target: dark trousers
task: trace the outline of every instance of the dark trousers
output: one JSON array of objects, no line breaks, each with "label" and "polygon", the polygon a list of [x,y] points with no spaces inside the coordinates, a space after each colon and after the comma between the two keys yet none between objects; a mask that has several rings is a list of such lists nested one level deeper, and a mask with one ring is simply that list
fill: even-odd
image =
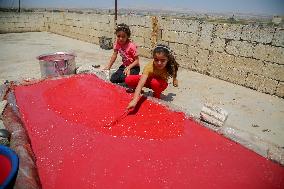
[{"label": "dark trousers", "polygon": [[[122,65],[121,65],[117,71],[111,75],[110,81],[113,83],[121,83],[125,82],[126,75],[123,72],[126,66]],[[140,71],[140,66],[136,66],[130,69],[130,75],[138,75]]]}]

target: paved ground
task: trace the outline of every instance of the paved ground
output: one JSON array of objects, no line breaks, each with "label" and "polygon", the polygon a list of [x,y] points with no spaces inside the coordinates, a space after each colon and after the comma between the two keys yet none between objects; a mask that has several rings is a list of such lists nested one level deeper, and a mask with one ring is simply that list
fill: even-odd
[{"label": "paved ground", "polygon": [[[226,82],[193,72],[181,69],[178,75],[179,83],[179,87],[175,88],[171,85],[164,93],[163,99],[177,106],[182,108],[189,114],[198,118],[202,107],[205,102],[211,102],[221,107],[229,112],[228,118],[225,124],[219,131],[227,136],[236,140],[264,156],[273,156],[270,158],[284,162],[284,99],[257,92],[253,90]],[[76,60],[77,66],[86,65],[98,64],[102,65],[108,62],[112,52],[101,49],[96,45],[45,32],[35,32],[31,33],[20,33],[0,34],[0,81],[9,80],[19,80],[27,78],[40,78],[39,64],[36,58],[38,55],[60,51],[74,51],[77,55]],[[150,59],[141,58],[142,67]],[[115,66],[119,65],[118,61]]]}]

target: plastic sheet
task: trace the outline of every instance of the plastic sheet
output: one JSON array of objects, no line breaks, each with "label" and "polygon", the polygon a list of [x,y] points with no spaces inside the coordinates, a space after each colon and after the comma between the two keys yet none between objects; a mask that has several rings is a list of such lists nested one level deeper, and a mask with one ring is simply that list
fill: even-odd
[{"label": "plastic sheet", "polygon": [[29,139],[23,126],[21,121],[17,115],[18,111],[16,114],[17,108],[15,105],[15,100],[13,100],[13,95],[11,92],[9,95],[9,105],[5,109],[3,113],[3,120],[7,130],[11,133],[10,148],[14,150],[17,154],[19,156],[20,162],[18,174],[14,188],[15,189],[36,189],[41,188],[40,182],[35,163],[35,159],[32,150]]}]

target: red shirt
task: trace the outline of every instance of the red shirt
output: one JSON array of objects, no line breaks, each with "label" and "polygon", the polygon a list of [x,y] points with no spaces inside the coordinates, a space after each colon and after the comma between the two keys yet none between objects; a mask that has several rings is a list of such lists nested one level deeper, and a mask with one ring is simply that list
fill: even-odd
[{"label": "red shirt", "polygon": [[122,58],[123,65],[127,66],[134,62],[135,58],[138,56],[137,53],[137,47],[134,43],[129,40],[127,40],[129,41],[125,43],[127,44],[121,45],[116,41],[114,45],[114,50],[117,50]]}]

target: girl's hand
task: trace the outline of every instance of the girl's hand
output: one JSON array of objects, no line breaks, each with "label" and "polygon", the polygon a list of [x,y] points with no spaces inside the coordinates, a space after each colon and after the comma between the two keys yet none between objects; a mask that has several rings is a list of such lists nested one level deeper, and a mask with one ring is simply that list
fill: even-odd
[{"label": "girl's hand", "polygon": [[135,107],[137,103],[137,101],[133,100],[128,104],[127,109],[128,110],[134,108],[135,108]]},{"label": "girl's hand", "polygon": [[126,67],[123,72],[126,76],[130,75],[130,69],[127,67]]},{"label": "girl's hand", "polygon": [[103,70],[110,70],[110,66],[108,65],[104,67]]},{"label": "girl's hand", "polygon": [[174,87],[178,87],[178,80],[176,79],[173,80],[173,85]]}]

